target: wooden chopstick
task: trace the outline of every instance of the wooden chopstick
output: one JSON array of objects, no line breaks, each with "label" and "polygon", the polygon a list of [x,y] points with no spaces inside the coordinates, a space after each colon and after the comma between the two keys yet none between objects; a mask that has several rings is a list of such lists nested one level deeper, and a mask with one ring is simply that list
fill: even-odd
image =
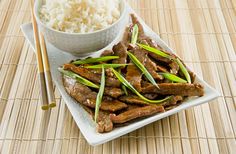
[{"label": "wooden chopstick", "polygon": [[45,41],[44,36],[42,32],[40,32],[40,40],[42,55],[44,70],[44,74],[46,81],[45,79],[46,83],[47,91],[48,96],[49,106],[50,107],[52,108],[56,106],[55,96],[54,95],[52,79],[51,75],[50,66],[48,61],[48,57]]},{"label": "wooden chopstick", "polygon": [[49,108],[47,95],[46,88],[44,73],[44,69],[43,67],[41,51],[40,46],[39,38],[38,29],[36,21],[34,14],[33,4],[32,0],[31,1],[31,15],[33,28],[34,34],[34,39],[36,54],[38,70],[38,74],[40,83],[41,93],[41,100],[42,104],[41,108],[44,110],[48,110]]}]

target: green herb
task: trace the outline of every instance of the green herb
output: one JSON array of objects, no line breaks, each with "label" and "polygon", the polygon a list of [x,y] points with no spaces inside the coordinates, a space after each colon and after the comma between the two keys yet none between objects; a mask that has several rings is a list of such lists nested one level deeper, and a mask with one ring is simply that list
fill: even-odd
[{"label": "green herb", "polygon": [[[126,95],[128,95],[127,89],[122,83],[121,87],[125,94]],[[121,69],[118,69],[118,72],[121,73]]]},{"label": "green herb", "polygon": [[183,83],[187,83],[187,81],[173,74],[169,73],[158,73],[162,75],[167,79],[174,82]]},{"label": "green herb", "polygon": [[150,82],[154,85],[158,87],[157,83],[156,82],[152,76],[148,71],[143,65],[132,53],[128,52],[127,53],[129,57],[132,61],[142,72]]},{"label": "green herb", "polygon": [[120,58],[118,57],[120,56],[102,56],[104,57],[94,58],[89,58],[81,60],[74,61],[73,64],[78,64],[76,65],[81,64],[86,64],[100,62],[111,60]]},{"label": "green herb", "polygon": [[127,97],[128,93],[126,87],[122,84],[121,87]]},{"label": "green herb", "polygon": [[138,26],[136,23],[133,27],[132,31],[131,44],[135,45],[137,43],[138,35]]},{"label": "green herb", "polygon": [[180,69],[184,75],[188,83],[191,83],[191,79],[189,73],[186,68],[178,58],[175,59],[177,60],[175,60],[179,66],[180,68]]},{"label": "green herb", "polygon": [[171,56],[168,54],[162,51],[155,48],[151,47],[147,45],[137,43],[139,47],[140,47],[148,51],[156,54],[165,58],[167,58],[171,59]]},{"label": "green herb", "polygon": [[105,72],[104,67],[102,67],[102,71],[101,82],[98,94],[97,95],[96,101],[95,114],[95,122],[97,122],[97,118],[99,113],[99,109],[101,105],[102,101],[103,93],[104,93],[105,83]]},{"label": "green herb", "polygon": [[65,75],[70,77],[76,80],[80,83],[93,88],[97,88],[98,90],[99,86],[86,79],[71,71],[65,70],[62,68],[58,68],[59,71]]},{"label": "green herb", "polygon": [[171,98],[171,96],[169,96],[163,99],[159,100],[150,100],[146,98],[142,95],[128,82],[122,75],[112,68],[112,70],[115,75],[121,83],[127,87],[129,89],[143,100],[149,103],[158,104],[163,102]]},{"label": "green herb", "polygon": [[85,66],[85,68],[87,68],[98,69],[103,67],[106,68],[116,68],[126,66],[129,64],[97,64],[99,65]]}]

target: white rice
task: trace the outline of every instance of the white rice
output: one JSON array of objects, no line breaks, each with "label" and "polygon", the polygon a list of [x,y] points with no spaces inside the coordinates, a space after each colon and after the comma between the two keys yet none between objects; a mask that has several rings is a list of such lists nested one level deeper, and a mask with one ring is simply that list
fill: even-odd
[{"label": "white rice", "polygon": [[50,27],[57,30],[65,32],[74,33],[82,33],[93,32],[98,30],[103,29],[109,26],[119,19],[120,15],[120,0],[46,0],[45,4],[42,7],[39,12],[41,21]]}]

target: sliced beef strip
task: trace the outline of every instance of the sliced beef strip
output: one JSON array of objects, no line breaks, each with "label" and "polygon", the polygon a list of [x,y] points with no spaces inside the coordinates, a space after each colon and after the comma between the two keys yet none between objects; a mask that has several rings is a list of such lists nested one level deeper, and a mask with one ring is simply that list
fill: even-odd
[{"label": "sliced beef strip", "polygon": [[132,65],[128,65],[127,68],[127,70],[126,77],[125,77],[130,84],[136,88],[136,90],[141,91],[141,86],[142,74],[138,68],[133,64]]},{"label": "sliced beef strip", "polygon": [[[89,69],[81,67],[78,67],[72,64],[64,64],[63,68],[67,70],[73,71],[73,72],[78,74],[85,78],[86,78],[91,81],[96,83],[100,83],[101,78],[101,74],[99,73],[94,72]],[[118,79],[110,77],[106,77],[106,83],[105,81],[106,86],[113,87],[120,87],[120,81]]]},{"label": "sliced beef strip", "polygon": [[[110,116],[110,113],[105,111],[100,110],[98,115],[96,128],[99,133],[101,133],[110,132],[113,128],[113,124],[111,120],[109,114]],[[88,107],[83,105],[83,107],[89,114],[94,121],[94,119],[95,114],[94,110]]]},{"label": "sliced beef strip", "polygon": [[100,133],[109,132],[113,129],[113,123],[110,118],[110,114],[109,112],[105,112],[100,110],[99,113],[98,119],[96,120],[98,120],[97,123],[97,127],[96,127],[98,132]]},{"label": "sliced beef strip", "polygon": [[124,93],[121,89],[117,88],[109,87],[105,87],[104,94],[112,97],[116,98],[124,94]]},{"label": "sliced beef strip", "polygon": [[154,79],[159,80],[163,80],[163,76],[160,75],[156,72],[157,70],[156,64],[150,59],[148,57],[147,59],[144,66],[147,68],[148,72],[152,75]]},{"label": "sliced beef strip", "polygon": [[171,69],[170,68],[170,73],[174,74],[178,74],[179,68],[179,66],[176,62],[172,61],[169,65]]},{"label": "sliced beef strip", "polygon": [[111,56],[115,53],[111,50],[106,50],[102,52],[101,57],[106,56]]},{"label": "sliced beef strip", "polygon": [[[88,87],[77,82],[73,79],[65,76],[63,76],[63,82],[67,92],[69,94],[76,100],[80,103],[86,106],[93,108],[95,108],[96,104],[96,101],[97,93],[93,91],[89,88]],[[108,97],[104,97],[102,101],[100,109],[112,112],[114,112],[118,110],[120,110],[127,107],[127,105],[117,100],[114,100]]]},{"label": "sliced beef strip", "polygon": [[118,59],[114,59],[112,62],[112,63],[119,64],[126,64],[127,60],[127,49],[125,45],[123,44],[125,43],[119,42],[117,45],[113,46],[113,50],[114,54],[115,55],[120,57]]},{"label": "sliced beef strip", "polygon": [[145,101],[141,99],[137,96],[133,95],[125,95],[120,97],[119,96],[119,100],[120,100],[127,103],[134,104],[142,105],[146,105],[149,104]]},{"label": "sliced beef strip", "polygon": [[179,83],[161,83],[157,85],[161,88],[159,90],[156,86],[149,84],[150,85],[146,84],[145,85],[142,89],[142,93],[156,93],[164,95],[172,95],[189,96],[203,96],[204,94],[204,89],[202,85],[198,84]]},{"label": "sliced beef strip", "polygon": [[194,83],[196,77],[195,73],[191,72],[193,71],[188,70],[191,80],[192,83]]},{"label": "sliced beef strip", "polygon": [[123,42],[127,48],[128,46],[131,41],[131,30],[130,32],[131,27],[129,26],[127,26],[124,32],[122,40],[122,44]]},{"label": "sliced beef strip", "polygon": [[157,71],[162,72],[168,73],[170,71],[166,70],[168,69],[160,65],[156,65]]},{"label": "sliced beef strip", "polygon": [[168,101],[167,99],[167,103],[164,105],[165,107],[168,106],[175,105],[179,102],[183,100],[183,97],[181,96],[177,96],[179,95],[171,97]]},{"label": "sliced beef strip", "polygon": [[145,97],[152,100],[156,99],[158,96],[158,94],[152,93],[148,94],[144,94],[144,98]]},{"label": "sliced beef strip", "polygon": [[149,116],[159,112],[164,112],[164,107],[162,106],[153,105],[149,105],[147,106],[141,107],[132,109],[124,112],[118,115],[112,114],[110,115],[110,119],[111,119],[113,123],[124,123],[126,122],[140,117]]},{"label": "sliced beef strip", "polygon": [[137,24],[139,32],[138,30],[139,37],[140,36],[144,35],[144,31],[143,27],[139,21],[138,21],[137,17],[133,14],[131,14],[131,17],[133,25]]},{"label": "sliced beef strip", "polygon": [[115,76],[111,68],[107,68],[106,70],[105,68],[106,77],[110,77],[114,78]]},{"label": "sliced beef strip", "polygon": [[145,50],[141,49],[137,49],[139,48],[135,49],[132,51],[131,51],[134,55],[145,67],[152,76],[154,79],[161,80],[164,78],[156,72],[157,70],[156,64],[153,62],[152,61],[147,55],[147,52]]},{"label": "sliced beef strip", "polygon": [[[111,68],[107,68],[106,67],[105,72],[106,77],[109,77],[114,78],[115,77],[113,72]],[[102,74],[102,69],[89,69],[89,71],[91,71],[93,73],[100,75]],[[91,66],[93,65],[80,65],[80,67]]]}]

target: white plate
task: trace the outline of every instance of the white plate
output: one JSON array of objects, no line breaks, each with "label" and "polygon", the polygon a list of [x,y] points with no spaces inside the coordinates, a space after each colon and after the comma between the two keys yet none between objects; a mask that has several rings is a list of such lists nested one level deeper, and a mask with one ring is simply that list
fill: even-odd
[{"label": "white plate", "polygon": [[[47,50],[49,55],[49,59],[51,67],[52,77],[54,82],[59,90],[69,109],[72,115],[80,130],[86,139],[88,143],[94,146],[107,142],[135,130],[153,122],[166,117],[174,114],[182,110],[198,105],[205,103],[219,96],[218,92],[197,76],[196,81],[200,83],[204,86],[205,90],[205,95],[201,97],[195,97],[185,101],[184,103],[173,109],[165,112],[164,113],[160,113],[144,119],[123,127],[117,128],[108,133],[100,134],[96,132],[96,128],[94,123],[87,113],[74,99],[67,94],[63,86],[61,75],[57,70],[57,68],[65,63],[67,63],[72,60],[77,58],[79,58],[61,51],[53,46],[47,42]],[[144,28],[146,34],[156,41],[161,46],[167,50],[172,51],[160,38],[160,37],[147,26],[140,17],[138,17]],[[32,27],[30,23],[29,24],[25,24],[21,26],[21,28],[26,38],[29,42],[32,47],[34,47],[33,34]],[[111,49],[113,45],[119,41],[123,33],[122,31],[117,38],[109,45],[104,49]],[[128,13],[134,13],[131,7],[127,5],[128,9]],[[96,57],[100,55],[100,54],[103,49],[99,52],[95,53],[92,57]],[[127,23],[128,26],[128,20]]]}]

